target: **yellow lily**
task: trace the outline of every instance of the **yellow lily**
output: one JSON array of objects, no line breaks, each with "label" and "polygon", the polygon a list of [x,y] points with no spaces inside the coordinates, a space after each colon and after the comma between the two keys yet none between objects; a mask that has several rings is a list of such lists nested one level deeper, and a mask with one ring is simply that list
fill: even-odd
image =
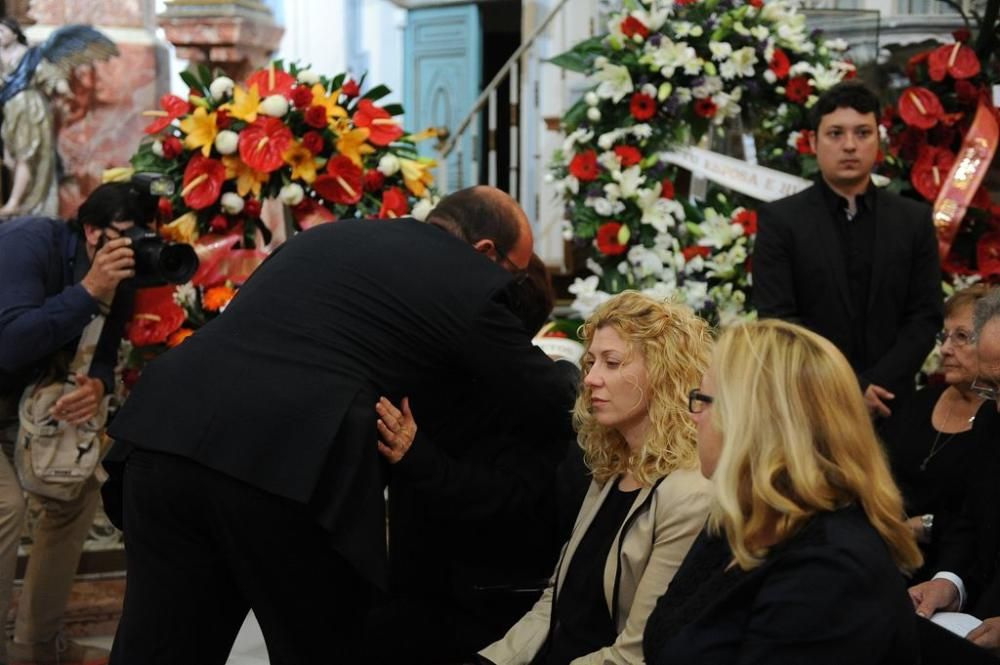
[{"label": "yellow lily", "polygon": [[338,118],[347,118],[347,111],[336,103],[339,97],[340,91],[334,91],[331,95],[327,95],[325,88],[322,84],[317,83],[312,86],[311,90],[313,95],[312,104],[322,106],[327,110],[327,116],[330,121],[330,126],[334,127],[334,120]]},{"label": "yellow lily", "polygon": [[115,167],[104,170],[102,174],[102,183],[119,182],[129,182],[134,174],[134,169],[131,167]]},{"label": "yellow lily", "polygon": [[255,197],[260,198],[261,186],[269,180],[270,174],[257,171],[253,169],[236,156],[226,156],[221,159],[226,169],[226,179],[236,179],[237,193],[244,198],[249,192],[253,192]]},{"label": "yellow lily", "polygon": [[199,236],[197,228],[197,216],[193,211],[189,211],[168,224],[162,226],[160,230],[162,236],[170,240],[183,243],[190,244],[197,240]]},{"label": "yellow lily", "polygon": [[366,128],[358,128],[342,133],[336,141],[336,148],[339,153],[348,157],[356,165],[362,167],[362,156],[376,152],[374,147],[367,143],[367,139],[371,131]]},{"label": "yellow lily", "polygon": [[421,142],[430,138],[438,138],[438,128],[430,127],[420,132],[406,136],[405,138],[415,143]]},{"label": "yellow lily", "polygon": [[235,85],[233,92],[233,101],[221,107],[228,111],[231,117],[243,120],[248,123],[253,123],[257,118],[261,101],[258,89],[256,84],[253,84],[248,92],[241,87],[243,86]]},{"label": "yellow lily", "polygon": [[294,141],[283,154],[284,161],[292,167],[291,179],[300,179],[310,184],[316,179],[316,161],[310,151],[302,145],[300,141]]},{"label": "yellow lily", "polygon": [[405,185],[416,197],[423,197],[427,191],[426,186],[433,184],[433,174],[428,170],[437,164],[432,160],[414,160],[403,158],[399,158],[400,166]]},{"label": "yellow lily", "polygon": [[215,112],[209,113],[203,108],[199,107],[189,116],[180,122],[180,127],[186,134],[184,141],[186,147],[193,150],[200,148],[205,157],[209,156],[215,139],[219,131],[216,121],[217,117]]}]

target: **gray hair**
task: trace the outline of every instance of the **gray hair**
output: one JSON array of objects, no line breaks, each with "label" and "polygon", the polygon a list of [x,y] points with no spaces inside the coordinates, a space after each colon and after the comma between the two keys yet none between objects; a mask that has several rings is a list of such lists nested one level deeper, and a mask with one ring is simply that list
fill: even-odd
[{"label": "gray hair", "polygon": [[975,303],[974,320],[974,330],[977,337],[981,335],[982,331],[986,324],[995,319],[1000,318],[1000,288],[994,288]]}]

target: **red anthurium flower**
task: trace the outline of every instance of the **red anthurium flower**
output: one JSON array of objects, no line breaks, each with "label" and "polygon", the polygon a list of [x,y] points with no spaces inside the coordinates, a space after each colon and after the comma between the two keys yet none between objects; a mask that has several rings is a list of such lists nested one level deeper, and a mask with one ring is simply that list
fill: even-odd
[{"label": "red anthurium flower", "polygon": [[176,136],[170,136],[163,140],[162,143],[163,156],[167,159],[174,159],[180,155],[183,151],[183,147],[181,142]]},{"label": "red anthurium flower", "polygon": [[341,89],[344,94],[349,98],[357,97],[360,93],[360,88],[357,82],[352,79],[348,79],[343,85]]},{"label": "red anthurium flower", "polygon": [[980,72],[981,66],[974,50],[960,42],[954,44],[941,46],[930,53],[928,59],[928,71],[930,78],[934,81],[941,81],[948,75],[957,80],[971,78]]},{"label": "red anthurium flower", "polygon": [[609,256],[621,255],[627,251],[628,246],[619,242],[619,234],[622,224],[615,221],[604,223],[598,228],[596,236],[596,242],[598,250],[602,253]]},{"label": "red anthurium flower", "polygon": [[955,155],[947,149],[928,145],[923,145],[916,161],[911,169],[911,184],[927,201],[935,201],[955,161]]},{"label": "red anthurium flower", "polygon": [[942,104],[935,93],[923,87],[913,86],[904,90],[899,99],[898,110],[900,116],[906,124],[919,129],[929,129],[937,124],[944,111]]},{"label": "red anthurium flower", "polygon": [[164,343],[171,334],[182,326],[186,317],[184,311],[173,299],[175,287],[171,285],[161,287],[138,289],[135,295],[132,318],[126,326],[126,336],[136,346],[145,346]]},{"label": "red anthurium flower", "polygon": [[302,143],[304,147],[314,154],[318,154],[323,150],[325,143],[321,134],[315,131],[307,131],[302,138]]},{"label": "red anthurium flower", "polygon": [[338,155],[330,160],[327,167],[327,173],[318,176],[313,183],[313,187],[325,200],[342,205],[352,205],[360,201],[363,191],[363,185],[362,170],[348,156]]},{"label": "red anthurium flower", "polygon": [[189,112],[190,106],[187,100],[171,94],[166,94],[161,97],[160,101],[161,111],[150,111],[143,114],[156,117],[151,123],[144,128],[145,134],[154,134],[159,132],[166,128],[176,119],[181,117]]},{"label": "red anthurium flower", "polygon": [[639,121],[645,121],[650,119],[655,115],[657,108],[656,100],[650,96],[640,92],[637,92],[632,95],[630,102],[630,111],[633,117]]},{"label": "red anthurium flower", "polygon": [[671,199],[671,200],[675,198],[675,188],[673,182],[668,178],[664,178],[661,183],[661,198]]},{"label": "red anthurium flower", "polygon": [[307,108],[312,104],[313,96],[311,88],[305,85],[298,85],[292,91],[291,100],[294,106],[301,109]]},{"label": "red anthurium flower", "polygon": [[252,74],[247,80],[245,86],[248,90],[256,84],[259,94],[262,99],[270,95],[279,94],[290,97],[293,89],[296,83],[295,77],[288,73],[277,68],[266,68],[258,71]]},{"label": "red anthurium flower", "polygon": [[569,173],[581,181],[591,181],[596,179],[599,174],[596,151],[592,149],[577,153],[571,161],[568,168]]},{"label": "red anthurium flower", "polygon": [[629,16],[621,22],[621,27],[622,33],[631,40],[638,33],[644,40],[649,34],[649,28],[639,20],[632,16]]},{"label": "red anthurium flower", "polygon": [[357,128],[368,128],[370,133],[367,141],[377,146],[387,146],[402,136],[405,131],[392,116],[382,108],[375,106],[371,100],[366,99],[359,101],[357,110],[352,119]]},{"label": "red anthurium flower", "polygon": [[262,204],[257,198],[250,198],[245,201],[244,214],[251,219],[259,218],[262,210]]},{"label": "red anthurium flower", "polygon": [[687,262],[697,256],[706,257],[710,255],[711,251],[709,247],[699,246],[690,246],[682,249],[682,254]]},{"label": "red anthurium flower", "polygon": [[185,170],[182,183],[183,187],[181,193],[185,203],[190,209],[198,210],[206,208],[214,204],[220,197],[222,185],[226,176],[225,166],[220,161],[205,157],[200,153],[194,153]]},{"label": "red anthurium flower", "polygon": [[364,174],[363,181],[363,187],[366,192],[374,192],[379,191],[383,188],[385,180],[385,176],[376,169],[371,169]]},{"label": "red anthurium flower", "polygon": [[805,103],[808,99],[813,90],[812,86],[807,76],[798,76],[789,80],[786,89],[786,97],[792,102],[798,104]]},{"label": "red anthurium flower", "polygon": [[770,61],[769,66],[771,70],[779,80],[783,80],[788,76],[790,69],[790,61],[786,53],[781,48],[775,48],[774,53]]},{"label": "red anthurium flower", "polygon": [[743,208],[734,216],[733,221],[739,224],[743,227],[745,234],[750,235],[756,234],[757,230],[757,225],[758,219],[756,211]]},{"label": "red anthurium flower", "polygon": [[261,115],[255,121],[240,132],[239,139],[239,154],[244,163],[253,169],[262,173],[270,173],[281,167],[284,163],[283,155],[293,141],[293,136],[289,128],[279,119]]},{"label": "red anthurium flower", "polygon": [[409,208],[407,195],[398,187],[389,187],[383,194],[381,207],[378,214],[378,218],[396,218],[406,216],[409,212]]},{"label": "red anthurium flower", "polygon": [[956,96],[959,102],[966,105],[971,105],[976,103],[980,95],[980,90],[977,86],[966,80],[959,80],[955,82],[955,90]]},{"label": "red anthurium flower", "polygon": [[622,145],[614,147],[614,153],[618,156],[623,168],[627,168],[639,163],[642,159],[642,154],[640,150],[634,146],[626,145]]},{"label": "red anthurium flower", "polygon": [[906,67],[906,72],[908,77],[912,82],[916,83],[918,78],[918,69],[920,65],[926,62],[930,54],[930,51],[925,51],[912,56],[908,61]]},{"label": "red anthurium flower", "polygon": [[966,28],[961,28],[951,32],[956,42],[964,43],[968,43],[971,39],[971,32]]},{"label": "red anthurium flower", "polygon": [[993,231],[982,234],[977,244],[977,263],[980,273],[985,276],[991,276],[1000,274],[1000,232]]},{"label": "red anthurium flower", "polygon": [[708,98],[694,100],[694,112],[699,116],[705,118],[710,118],[714,117],[717,111],[717,106],[712,99]]}]

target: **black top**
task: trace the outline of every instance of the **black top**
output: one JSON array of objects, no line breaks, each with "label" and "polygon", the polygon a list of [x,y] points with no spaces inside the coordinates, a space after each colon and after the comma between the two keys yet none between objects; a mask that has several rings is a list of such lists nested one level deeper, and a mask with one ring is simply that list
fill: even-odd
[{"label": "black top", "polygon": [[800,665],[807,662],[811,665],[875,665],[918,662],[915,616],[903,577],[896,568],[886,546],[861,509],[852,507],[816,515],[796,534],[772,550],[761,565],[748,571],[728,566],[732,556],[725,538],[702,532],[646,623],[643,646],[648,665]]},{"label": "black top", "polygon": [[546,644],[533,661],[533,665],[566,665],[578,657],[597,651],[614,642],[617,636],[616,626],[612,622],[604,592],[604,574],[606,561],[639,490],[623,491],[618,488],[618,481],[614,479],[614,485],[599,509],[573,556],[555,603],[552,628]]}]

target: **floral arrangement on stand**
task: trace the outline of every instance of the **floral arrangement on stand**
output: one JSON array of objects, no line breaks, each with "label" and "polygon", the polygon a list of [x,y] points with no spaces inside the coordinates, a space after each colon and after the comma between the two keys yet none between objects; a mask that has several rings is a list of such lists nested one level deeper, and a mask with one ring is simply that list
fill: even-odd
[{"label": "floral arrangement on stand", "polygon": [[[120,169],[112,175],[123,179],[136,172],[157,174],[176,183],[172,194],[160,198],[161,233],[166,239],[195,245],[202,265],[190,284],[141,291],[127,335],[134,346],[128,366],[136,369],[164,349],[177,345],[225,307],[240,285],[264,258],[270,246],[283,239],[287,220],[292,232],[323,222],[347,218],[426,217],[437,201],[431,170],[435,162],[417,155],[416,143],[437,134],[432,130],[414,134],[405,130],[396,117],[404,113],[400,104],[377,105],[391,91],[382,84],[363,91],[364,77],[356,81],[343,74],[328,78],[302,66],[276,61],[250,75],[242,85],[225,76],[214,76],[205,66],[181,75],[190,89],[187,98],[165,94],[145,131],[148,136],[131,159],[131,169]],[[282,203],[268,220],[269,199]]]},{"label": "floral arrangement on stand", "polygon": [[756,214],[718,192],[703,203],[684,202],[676,198],[673,173],[661,156],[662,151],[718,134],[735,121],[762,127],[767,142],[780,146],[780,155],[765,149],[771,163],[784,170],[802,168],[798,161],[783,159],[789,138],[806,127],[805,111],[816,102],[817,94],[856,73],[853,65],[837,57],[847,44],[828,42],[806,30],[805,18],[788,0],[626,0],[624,8],[609,19],[609,34],[588,40],[552,60],[557,65],[589,75],[592,88],[562,117],[566,139],[554,158],[550,174],[565,202],[565,235],[589,249],[588,267],[593,274],[571,286],[576,308],[584,314],[614,293],[628,288],[681,299],[712,321],[728,322],[749,315],[746,305],[751,271],[747,262],[756,228]]}]

